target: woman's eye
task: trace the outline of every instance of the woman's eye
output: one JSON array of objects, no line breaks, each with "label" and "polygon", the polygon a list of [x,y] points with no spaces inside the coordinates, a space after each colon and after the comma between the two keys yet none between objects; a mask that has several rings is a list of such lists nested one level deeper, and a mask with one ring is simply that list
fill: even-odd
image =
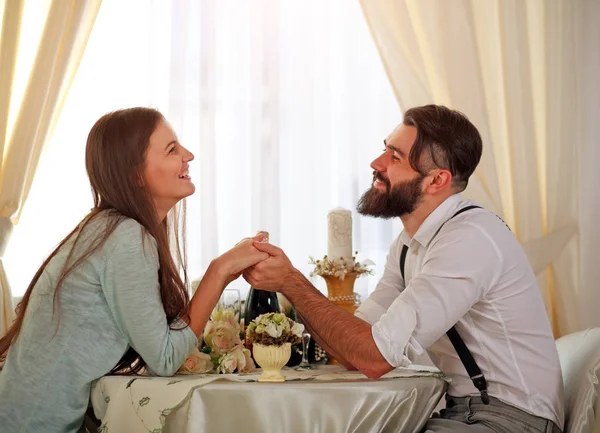
[{"label": "woman's eye", "polygon": [[175,150],[175,146],[174,146],[170,148],[168,152],[169,154],[174,152]]}]

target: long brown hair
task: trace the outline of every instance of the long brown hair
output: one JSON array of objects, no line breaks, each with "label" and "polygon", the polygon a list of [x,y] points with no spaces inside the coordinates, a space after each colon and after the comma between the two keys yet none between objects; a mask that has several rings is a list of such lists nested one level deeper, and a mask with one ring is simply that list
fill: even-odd
[{"label": "long brown hair", "polygon": [[[136,107],[107,113],[95,123],[88,135],[86,149],[86,169],[90,181],[94,204],[93,208],[70,234],[65,237],[37,271],[17,308],[17,317],[6,334],[0,340],[0,359],[5,358],[8,350],[18,337],[31,294],[43,271],[61,249],[73,238],[71,248],[55,288],[53,306],[55,311],[61,285],[72,271],[101,247],[118,225],[126,218],[133,218],[144,227],[146,232],[156,240],[159,258],[159,279],[161,296],[168,323],[172,325],[187,315],[189,305],[188,282],[186,271],[185,243],[181,241],[180,230],[185,231],[185,223],[175,211],[162,221],[158,220],[156,208],[149,192],[145,186],[143,173],[149,140],[156,127],[164,118],[160,112],[151,108]],[[101,213],[109,213],[106,226],[81,254],[74,254],[84,228]],[[144,367],[145,362],[131,347],[113,369],[112,373],[135,374]],[[171,239],[175,242],[173,251],[178,263],[174,260],[171,248]],[[182,210],[185,214],[185,202]]]}]

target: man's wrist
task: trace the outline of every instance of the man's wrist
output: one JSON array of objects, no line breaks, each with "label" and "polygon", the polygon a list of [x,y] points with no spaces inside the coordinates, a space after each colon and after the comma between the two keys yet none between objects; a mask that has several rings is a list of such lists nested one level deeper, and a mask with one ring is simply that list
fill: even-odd
[{"label": "man's wrist", "polygon": [[284,279],[283,284],[281,289],[281,293],[285,296],[291,299],[295,293],[299,292],[305,292],[306,288],[307,280],[301,272],[294,267],[291,272],[288,273]]}]

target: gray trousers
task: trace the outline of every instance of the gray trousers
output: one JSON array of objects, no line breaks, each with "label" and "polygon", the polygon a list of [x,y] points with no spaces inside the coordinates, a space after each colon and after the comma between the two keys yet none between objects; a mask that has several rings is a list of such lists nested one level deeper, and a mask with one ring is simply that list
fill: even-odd
[{"label": "gray trousers", "polygon": [[455,432],[478,433],[561,433],[560,429],[551,421],[527,413],[519,409],[502,402],[496,398],[490,397],[490,405],[484,405],[480,397],[465,397],[459,398],[447,396],[446,409],[442,410],[439,416],[429,419],[421,433],[451,433]]}]

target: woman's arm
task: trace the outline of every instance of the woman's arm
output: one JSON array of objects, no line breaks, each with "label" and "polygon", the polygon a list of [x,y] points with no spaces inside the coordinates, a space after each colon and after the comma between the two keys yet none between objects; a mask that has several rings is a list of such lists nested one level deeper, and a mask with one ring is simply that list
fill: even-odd
[{"label": "woman's arm", "polygon": [[238,278],[245,269],[268,257],[268,254],[259,251],[253,246],[253,242],[262,240],[262,235],[256,237],[243,240],[230,250],[212,261],[199,284],[190,304],[189,315],[189,326],[199,339],[208,320],[224,289],[230,282]]},{"label": "woman's arm", "polygon": [[133,220],[126,220],[118,226],[114,237],[115,243],[106,257],[101,275],[101,286],[114,319],[129,345],[136,350],[155,374],[163,376],[170,376],[179,368],[194,347],[224,287],[247,266],[265,258],[268,254],[259,252],[252,245],[253,238],[243,241],[211,263],[190,305],[189,314],[189,328],[183,323],[168,324],[161,297],[158,276],[159,266],[158,257],[154,240],[142,234],[141,226]]}]

